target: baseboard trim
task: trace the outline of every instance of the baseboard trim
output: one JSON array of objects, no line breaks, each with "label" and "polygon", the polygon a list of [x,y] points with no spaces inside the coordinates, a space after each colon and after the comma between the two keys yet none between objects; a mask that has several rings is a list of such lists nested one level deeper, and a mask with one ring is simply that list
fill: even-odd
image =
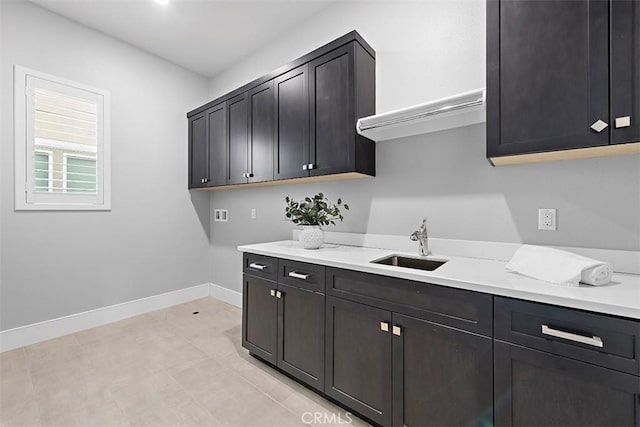
[{"label": "baseboard trim", "polygon": [[212,295],[224,301],[230,302],[210,292],[213,286],[218,286],[208,283],[204,284],[156,295],[75,314],[15,328],[0,332],[0,352],[6,351],[87,329],[99,326],[138,315]]},{"label": "baseboard trim", "polygon": [[210,284],[210,296],[211,296],[224,302],[228,303],[237,307],[242,307],[242,293],[240,292],[234,291],[219,285],[214,284]]}]

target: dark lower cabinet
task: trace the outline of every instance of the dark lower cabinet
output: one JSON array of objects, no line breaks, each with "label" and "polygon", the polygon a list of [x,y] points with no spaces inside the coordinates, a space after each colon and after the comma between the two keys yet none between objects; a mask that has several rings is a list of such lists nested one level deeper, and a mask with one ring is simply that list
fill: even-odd
[{"label": "dark lower cabinet", "polygon": [[326,376],[325,393],[338,401],[379,424],[390,425],[392,418],[392,393],[391,312],[332,297],[326,297]]},{"label": "dark lower cabinet", "polygon": [[495,355],[495,426],[502,426],[640,426],[640,378],[632,375],[559,356],[507,343],[496,341],[494,349]]},{"label": "dark lower cabinet", "polygon": [[242,345],[252,353],[269,362],[275,364],[277,351],[278,313],[278,301],[275,297],[275,291],[278,283],[245,274],[243,274],[243,310]]},{"label": "dark lower cabinet", "polygon": [[278,343],[277,366],[291,375],[319,391],[324,391],[324,330],[325,312],[324,295],[313,291],[279,283],[279,289],[282,295],[278,300]]},{"label": "dark lower cabinet", "polygon": [[[243,279],[243,312],[242,345],[254,355],[276,366],[305,384],[320,392],[324,392],[325,370],[324,334],[325,328],[325,299],[323,293],[305,286],[303,278],[297,286],[275,282],[278,259],[245,254],[244,260],[245,264]],[[298,269],[300,277],[307,275],[304,269]],[[309,269],[311,271],[317,270],[317,266]],[[298,263],[299,268],[305,264]]]},{"label": "dark lower cabinet", "polygon": [[393,351],[393,426],[421,427],[426,425],[437,426],[487,426],[493,424],[493,383],[492,366],[493,360],[492,339],[457,329],[427,321],[393,313],[392,321]]}]

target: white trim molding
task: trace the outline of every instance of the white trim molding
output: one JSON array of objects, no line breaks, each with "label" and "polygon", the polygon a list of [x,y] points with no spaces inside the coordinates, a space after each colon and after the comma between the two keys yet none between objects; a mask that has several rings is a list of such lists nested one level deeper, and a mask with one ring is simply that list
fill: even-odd
[{"label": "white trim molding", "polygon": [[[213,285],[208,283],[113,305],[19,327],[0,332],[0,352],[6,351],[91,328],[104,325],[109,323],[198,299],[210,296]],[[217,296],[223,301],[233,303]]]},{"label": "white trim molding", "polygon": [[232,290],[222,286],[214,284],[210,284],[210,296],[227,303],[233,305],[237,307],[242,307],[242,293],[237,291]]}]

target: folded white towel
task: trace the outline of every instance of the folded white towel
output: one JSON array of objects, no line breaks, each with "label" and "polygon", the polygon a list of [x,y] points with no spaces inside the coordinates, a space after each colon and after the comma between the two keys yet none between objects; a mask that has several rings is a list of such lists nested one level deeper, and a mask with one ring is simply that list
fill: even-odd
[{"label": "folded white towel", "polygon": [[531,245],[522,245],[515,253],[505,268],[509,271],[515,272],[530,277],[549,282],[571,286],[578,286],[579,281],[590,285],[599,286],[606,284],[611,280],[613,273],[612,266],[608,263],[599,261],[569,252],[551,248]]}]

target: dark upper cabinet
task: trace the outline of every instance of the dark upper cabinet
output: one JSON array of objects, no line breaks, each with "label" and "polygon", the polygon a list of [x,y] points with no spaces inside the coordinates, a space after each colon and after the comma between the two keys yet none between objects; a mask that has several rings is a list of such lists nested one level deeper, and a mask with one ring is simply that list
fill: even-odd
[{"label": "dark upper cabinet", "polygon": [[379,424],[384,425],[391,425],[392,396],[391,312],[349,301],[326,296],[326,370],[325,393],[340,402]]},{"label": "dark upper cabinet", "polygon": [[511,344],[496,341],[494,346],[495,358],[495,426],[521,426],[525,425],[554,426],[640,426],[640,381],[638,377],[582,362]]},{"label": "dark upper cabinet", "polygon": [[208,165],[209,149],[207,137],[207,111],[189,118],[189,126],[188,130],[189,134],[189,188],[198,188],[207,186],[208,174]]},{"label": "dark upper cabinet", "polygon": [[[611,135],[611,143],[624,143],[640,141],[640,2],[636,0],[613,0],[610,4],[611,39],[610,66]],[[629,126],[618,127],[618,124],[626,124],[626,118],[629,118]]]},{"label": "dark upper cabinet", "polygon": [[249,170],[248,159],[249,151],[248,101],[247,92],[231,99],[226,102],[227,113],[228,149],[228,164],[226,184],[237,184],[247,182]]},{"label": "dark upper cabinet", "polygon": [[207,110],[208,142],[209,157],[208,166],[208,179],[207,186],[225,185],[226,181],[227,162],[226,115],[226,104],[223,103],[208,110]]},{"label": "dark upper cabinet", "polygon": [[[638,1],[574,0],[540,1],[536,0],[487,0],[487,157],[494,158],[504,156],[603,146],[618,142],[640,142],[638,130],[639,77],[639,37]],[[617,118],[630,116],[631,126],[625,127]]]},{"label": "dark upper cabinet", "polygon": [[[212,151],[206,145],[215,143],[224,131],[226,140],[225,163],[222,170],[218,160],[209,165],[191,161],[190,188],[260,182],[346,173],[352,173],[356,176],[375,175],[375,142],[356,134],[355,126],[358,118],[375,114],[375,53],[367,43],[354,31],[267,75],[188,113],[190,153],[197,153],[196,160]],[[225,105],[226,111],[221,130],[207,138],[207,132],[198,120],[203,113],[215,105]],[[217,179],[212,184],[209,175],[226,175],[225,183]]]},{"label": "dark upper cabinet", "polygon": [[398,426],[420,427],[426,424],[436,426],[493,425],[493,378],[492,374],[493,352],[492,338],[478,335],[424,320],[393,313],[393,390],[393,425]]},{"label": "dark upper cabinet", "polygon": [[274,130],[274,88],[273,81],[269,81],[248,91],[248,110],[249,114],[248,121],[248,127],[249,133],[248,138],[247,161],[248,165],[247,172],[247,182],[254,182],[271,181],[273,178],[273,152]]},{"label": "dark upper cabinet", "polygon": [[334,174],[348,172],[357,172],[375,175],[375,147],[373,142],[357,134],[355,125],[358,118],[375,114],[375,61],[359,44],[353,42],[309,62],[310,142],[309,156],[307,168],[310,176]]},{"label": "dark upper cabinet", "polygon": [[308,63],[278,77],[274,81],[276,113],[275,118],[274,176],[274,180],[287,179],[309,176],[307,170],[302,167],[309,163],[309,100],[308,77]]}]

